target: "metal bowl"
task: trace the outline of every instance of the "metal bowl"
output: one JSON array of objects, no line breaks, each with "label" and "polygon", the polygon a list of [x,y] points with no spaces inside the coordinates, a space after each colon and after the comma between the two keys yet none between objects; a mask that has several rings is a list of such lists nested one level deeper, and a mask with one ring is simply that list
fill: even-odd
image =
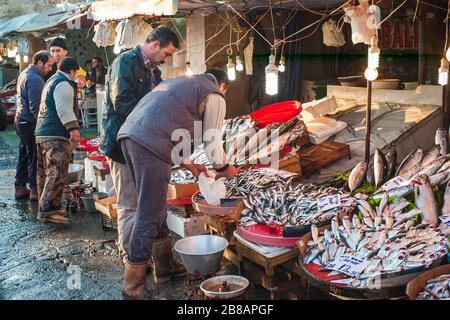
[{"label": "metal bowl", "polygon": [[185,238],[180,240],[175,243],[174,248],[179,254],[189,274],[196,274],[197,272],[202,276],[211,275],[215,274],[219,270],[224,251],[228,245],[228,241],[223,237],[212,235],[198,235]]},{"label": "metal bowl", "polygon": [[84,169],[84,166],[81,164],[70,163],[69,166],[68,173],[67,177],[66,184],[68,184],[80,181],[82,177]]},{"label": "metal bowl", "polygon": [[[221,300],[226,299],[232,299],[237,298],[243,295],[249,285],[249,281],[245,278],[240,276],[232,275],[225,275],[223,276],[219,276],[208,279],[201,283],[200,288],[203,292],[206,297],[213,299],[217,299]],[[231,289],[230,291],[222,292],[218,289],[224,281]]]}]

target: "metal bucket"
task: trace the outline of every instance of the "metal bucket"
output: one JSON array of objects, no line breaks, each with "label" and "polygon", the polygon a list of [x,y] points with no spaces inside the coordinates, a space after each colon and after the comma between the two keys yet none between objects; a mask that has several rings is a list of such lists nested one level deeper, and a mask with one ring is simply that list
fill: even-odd
[{"label": "metal bucket", "polygon": [[198,235],[185,238],[180,240],[175,243],[174,248],[179,254],[189,274],[195,274],[198,272],[201,276],[212,275],[218,272],[224,251],[228,245],[228,241],[223,237],[212,235]]},{"label": "metal bucket", "polygon": [[[244,295],[246,290],[249,285],[249,281],[245,278],[240,276],[232,275],[226,275],[222,276],[219,276],[208,279],[201,283],[200,288],[203,292],[205,296],[211,299],[216,299],[220,300],[229,299],[234,299],[239,298]],[[230,291],[221,291],[220,288],[222,283],[225,283],[230,287]]]}]

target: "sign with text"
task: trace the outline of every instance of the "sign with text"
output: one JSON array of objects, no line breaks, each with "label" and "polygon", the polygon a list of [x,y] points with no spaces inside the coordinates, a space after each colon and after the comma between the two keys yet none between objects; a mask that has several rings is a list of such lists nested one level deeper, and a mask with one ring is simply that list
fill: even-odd
[{"label": "sign with text", "polygon": [[443,224],[444,225],[448,228],[450,228],[450,214],[448,215],[446,215],[439,217]]},{"label": "sign with text", "polygon": [[398,176],[393,178],[380,187],[386,191],[389,191],[398,187],[400,187],[408,184],[409,182],[400,176]]},{"label": "sign with text", "polygon": [[341,202],[340,195],[336,194],[337,195],[332,195],[318,198],[317,200],[317,204],[318,210],[319,211],[323,212],[341,205]]},{"label": "sign with text", "polygon": [[352,277],[356,277],[369,265],[370,261],[360,258],[356,256],[344,254],[326,266],[326,269],[338,271],[346,274]]}]

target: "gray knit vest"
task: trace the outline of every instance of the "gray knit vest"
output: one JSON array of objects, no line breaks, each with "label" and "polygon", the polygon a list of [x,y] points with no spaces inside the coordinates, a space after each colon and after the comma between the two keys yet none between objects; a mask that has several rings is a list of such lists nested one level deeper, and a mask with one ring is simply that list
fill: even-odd
[{"label": "gray knit vest", "polygon": [[140,144],[166,162],[172,165],[171,153],[173,148],[178,142],[171,141],[172,133],[177,129],[184,129],[188,131],[193,139],[194,137],[194,121],[201,121],[203,115],[199,113],[199,107],[204,98],[209,94],[216,93],[223,96],[219,88],[215,77],[210,74],[200,74],[202,75],[187,76],[175,78],[164,81],[149,93],[142,98],[127,118],[120,130],[117,138],[119,142],[122,139],[129,138]]}]

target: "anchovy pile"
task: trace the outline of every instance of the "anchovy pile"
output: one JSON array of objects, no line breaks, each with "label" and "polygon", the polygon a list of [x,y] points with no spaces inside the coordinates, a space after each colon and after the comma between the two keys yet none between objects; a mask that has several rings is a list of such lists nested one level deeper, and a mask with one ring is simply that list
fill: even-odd
[{"label": "anchovy pile", "polygon": [[340,194],[341,205],[332,209],[325,211],[318,211],[317,203],[316,199],[320,196],[329,195],[326,193],[320,193],[317,191],[306,192],[306,188],[301,187],[294,190],[280,190],[275,189],[251,193],[243,200],[246,208],[242,211],[240,220],[238,222],[238,226],[245,226],[257,223],[268,225],[272,223],[278,224],[284,226],[305,226],[319,223],[327,221],[338,215],[352,214],[356,205],[356,200],[348,194]]},{"label": "anchovy pile", "polygon": [[354,254],[371,262],[358,277],[338,280],[332,282],[358,287],[367,287],[377,277],[383,274],[396,272],[419,267],[429,267],[431,263],[447,254],[446,237],[440,230],[432,227],[427,223],[423,222],[417,225],[412,218],[421,213],[419,208],[404,212],[409,203],[405,198],[397,198],[389,205],[387,194],[382,194],[380,204],[374,210],[366,200],[358,200],[358,207],[362,215],[362,220],[355,214],[351,220],[348,215],[341,219],[333,218],[331,224],[331,231],[324,228],[323,235],[319,237],[319,229],[314,224],[311,228],[312,241],[307,244],[307,249],[303,262],[307,264],[313,262],[326,268],[328,264],[334,261],[343,254]]},{"label": "anchovy pile", "polygon": [[177,170],[172,172],[171,177],[170,184],[187,184],[196,183],[197,179],[193,176],[191,172],[187,170]]},{"label": "anchovy pile", "polygon": [[435,300],[450,299],[450,274],[444,274],[436,278],[428,280],[423,289],[416,297],[417,300]]},{"label": "anchovy pile", "polygon": [[227,141],[231,140],[237,136],[240,133],[248,129],[254,128],[256,124],[254,120],[247,116],[241,116],[243,117],[238,117],[224,120],[223,126],[222,129],[222,139],[223,141]]},{"label": "anchovy pile", "polygon": [[262,190],[280,189],[284,190],[291,187],[291,183],[294,178],[293,176],[287,177],[283,177],[282,175],[278,174],[276,170],[264,169],[258,169],[243,171],[239,172],[235,178],[224,182],[227,189],[227,198],[236,197],[246,197],[251,192]]}]

